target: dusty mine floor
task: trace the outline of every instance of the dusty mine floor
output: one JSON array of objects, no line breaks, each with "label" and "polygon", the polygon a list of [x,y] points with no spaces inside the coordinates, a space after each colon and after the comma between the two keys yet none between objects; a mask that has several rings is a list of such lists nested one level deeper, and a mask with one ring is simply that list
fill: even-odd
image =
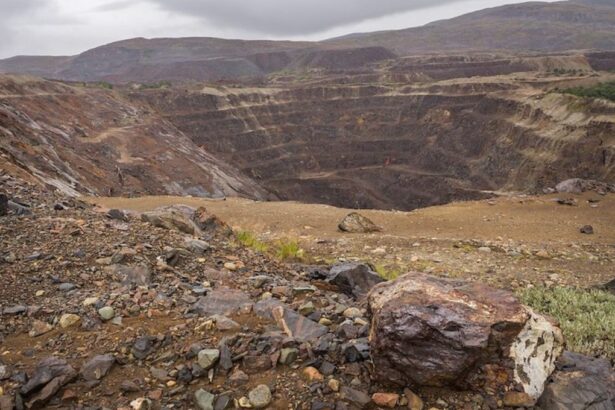
[{"label": "dusty mine floor", "polygon": [[[463,202],[405,212],[364,210],[360,212],[383,228],[383,232],[368,234],[346,234],[338,231],[337,224],[351,210],[319,205],[290,202],[256,202],[235,198],[219,201],[185,197],[93,198],[87,200],[103,207],[144,211],[171,204],[204,206],[237,229],[252,232],[268,244],[281,240],[297,240],[311,260],[329,262],[342,258],[370,261],[389,275],[413,269],[451,276],[479,279],[495,285],[512,288],[530,285],[570,285],[591,286],[603,284],[613,279],[615,256],[615,195],[600,196],[592,192],[581,195],[562,194],[532,197],[524,196],[503,196],[490,200]],[[595,233],[591,235],[579,233],[583,225],[592,225]],[[557,203],[558,198],[576,200],[576,205],[562,205]]]}]

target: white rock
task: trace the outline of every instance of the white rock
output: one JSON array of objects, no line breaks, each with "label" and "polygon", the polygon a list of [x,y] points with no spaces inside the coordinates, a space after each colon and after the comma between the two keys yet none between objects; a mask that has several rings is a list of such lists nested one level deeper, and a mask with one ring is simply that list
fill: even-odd
[{"label": "white rock", "polygon": [[562,352],[564,347],[564,341],[561,330],[544,317],[527,308],[530,313],[530,318],[510,349],[510,356],[515,362],[514,376],[516,381],[523,385],[525,392],[536,400],[542,395],[547,379],[555,369],[555,363]]}]

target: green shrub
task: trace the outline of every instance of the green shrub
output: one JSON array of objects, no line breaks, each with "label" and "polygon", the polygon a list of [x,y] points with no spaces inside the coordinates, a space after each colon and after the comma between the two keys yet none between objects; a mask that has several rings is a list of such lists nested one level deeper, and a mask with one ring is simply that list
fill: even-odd
[{"label": "green shrub", "polygon": [[299,261],[303,259],[304,255],[304,251],[295,240],[279,240],[276,245],[276,255],[279,259],[284,260],[290,260]]},{"label": "green shrub", "polygon": [[586,290],[562,287],[552,288],[536,287],[522,290],[519,295],[522,301],[537,311],[551,316],[558,320],[567,342],[568,349],[577,352],[590,355],[599,355],[615,360],[615,295],[599,290]]},{"label": "green shrub", "polygon": [[578,87],[570,88],[563,90],[563,93],[574,95],[579,97],[590,98],[595,98],[606,99],[611,101],[615,101],[615,81],[609,81],[611,82],[600,83],[594,86],[586,87]]},{"label": "green shrub", "polygon": [[269,248],[266,244],[258,239],[253,233],[246,231],[240,231],[235,234],[236,240],[246,247],[247,247],[259,252],[266,252]]}]

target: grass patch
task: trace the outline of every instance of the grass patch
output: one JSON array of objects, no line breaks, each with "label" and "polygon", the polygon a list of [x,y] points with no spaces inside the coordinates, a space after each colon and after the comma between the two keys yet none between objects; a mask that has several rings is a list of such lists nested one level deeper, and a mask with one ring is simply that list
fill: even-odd
[{"label": "grass patch", "polygon": [[241,243],[244,247],[250,248],[256,251],[264,253],[268,251],[269,248],[268,245],[261,241],[252,233],[248,231],[240,231],[235,234],[237,241]]},{"label": "grass patch", "polygon": [[563,93],[570,94],[580,97],[589,98],[597,98],[615,101],[615,81],[600,83],[594,86],[586,87],[575,87],[562,90]]},{"label": "grass patch", "polygon": [[279,240],[276,244],[276,248],[275,253],[276,257],[281,260],[286,260],[301,261],[304,257],[305,253],[303,249],[299,246],[298,242],[291,240]]},{"label": "grass patch", "polygon": [[378,264],[374,267],[377,274],[382,278],[388,281],[394,280],[398,278],[400,276],[402,272],[397,268],[390,268],[381,264]]},{"label": "grass patch", "polygon": [[542,287],[536,287],[522,290],[519,295],[522,301],[539,312],[547,314],[558,320],[567,342],[568,349],[587,355],[598,355],[615,360],[615,296],[607,292],[596,290],[587,290],[559,287],[550,289]]}]

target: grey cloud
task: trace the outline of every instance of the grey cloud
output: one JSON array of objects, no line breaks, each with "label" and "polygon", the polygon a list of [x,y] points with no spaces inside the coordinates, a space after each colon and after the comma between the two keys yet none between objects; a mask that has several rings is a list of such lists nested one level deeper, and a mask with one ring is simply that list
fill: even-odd
[{"label": "grey cloud", "polygon": [[201,18],[212,24],[231,29],[239,29],[277,35],[296,35],[317,33],[341,25],[359,22],[367,19],[381,17],[396,13],[453,3],[462,0],[305,0],[168,0],[149,0],[167,10]]},{"label": "grey cloud", "polygon": [[139,1],[127,0],[119,0],[117,1],[113,1],[109,3],[104,4],[95,8],[94,11],[97,12],[109,12],[118,11],[129,7],[135,5]]}]

